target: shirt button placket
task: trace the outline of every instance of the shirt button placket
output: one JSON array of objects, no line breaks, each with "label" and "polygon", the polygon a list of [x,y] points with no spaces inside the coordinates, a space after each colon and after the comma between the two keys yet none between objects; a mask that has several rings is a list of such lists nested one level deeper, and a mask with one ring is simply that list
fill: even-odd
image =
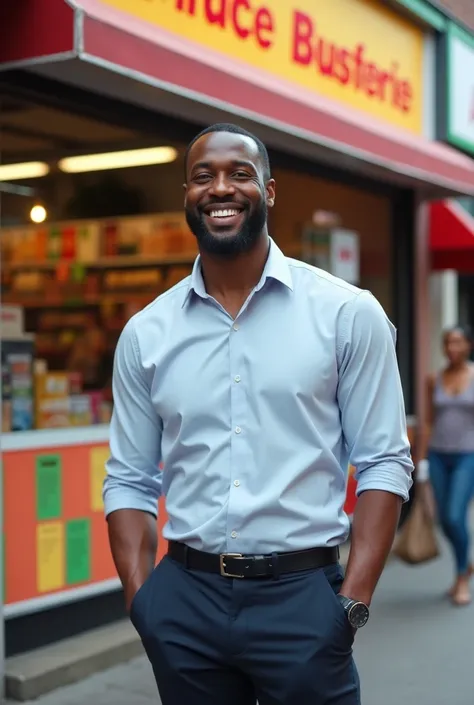
[{"label": "shirt button placket", "polygon": [[233,431],[231,435],[231,462],[229,482],[229,503],[227,536],[230,537],[232,546],[227,550],[239,551],[238,540],[240,536],[239,529],[244,508],[241,504],[240,498],[241,494],[240,488],[242,481],[243,459],[245,455],[245,426],[246,412],[245,387],[242,377],[243,343],[245,339],[244,332],[239,323],[233,322],[230,334],[230,374],[231,396],[231,422]]}]

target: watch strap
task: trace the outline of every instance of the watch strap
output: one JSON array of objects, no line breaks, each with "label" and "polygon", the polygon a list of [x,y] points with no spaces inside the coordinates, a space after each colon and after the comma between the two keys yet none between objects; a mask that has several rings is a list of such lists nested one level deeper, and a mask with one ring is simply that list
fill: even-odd
[{"label": "watch strap", "polygon": [[345,610],[348,612],[351,606],[356,603],[356,601],[352,599],[342,595],[338,595],[338,598]]}]

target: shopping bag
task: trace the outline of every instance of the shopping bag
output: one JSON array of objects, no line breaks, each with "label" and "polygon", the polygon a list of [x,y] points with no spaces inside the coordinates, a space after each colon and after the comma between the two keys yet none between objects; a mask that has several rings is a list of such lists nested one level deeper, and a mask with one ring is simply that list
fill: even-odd
[{"label": "shopping bag", "polygon": [[426,505],[419,492],[414,499],[411,511],[396,538],[393,549],[393,554],[405,563],[412,564],[420,564],[433,560],[438,557],[440,552],[435,530],[435,525],[432,517],[427,509]]}]

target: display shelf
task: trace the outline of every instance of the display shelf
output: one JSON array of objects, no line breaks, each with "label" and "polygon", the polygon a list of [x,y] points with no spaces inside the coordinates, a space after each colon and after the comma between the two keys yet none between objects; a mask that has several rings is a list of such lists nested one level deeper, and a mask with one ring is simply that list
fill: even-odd
[{"label": "display shelf", "polygon": [[118,268],[122,267],[129,268],[158,266],[173,266],[185,264],[193,264],[198,252],[188,253],[166,255],[158,257],[151,257],[143,255],[121,255],[101,257],[94,261],[89,262],[85,261],[62,259],[39,261],[33,261],[13,262],[2,264],[3,271],[8,272],[30,269],[37,270],[53,270],[63,266],[69,266],[73,267],[79,265],[87,269],[95,269]]},{"label": "display shelf", "polygon": [[17,305],[26,308],[36,308],[40,309],[49,308],[66,308],[70,309],[79,308],[86,306],[95,306],[111,304],[135,304],[146,305],[163,292],[159,291],[144,293],[116,294],[108,293],[93,295],[86,295],[82,297],[68,299],[63,297],[39,299],[37,292],[30,297],[9,295],[2,297],[2,303],[9,305]]},{"label": "display shelf", "polygon": [[61,429],[50,429],[5,433],[1,434],[2,452],[9,451],[23,451],[46,448],[51,446],[58,447],[82,445],[80,444],[108,443],[109,437],[109,424],[101,424],[87,427],[73,427]]}]

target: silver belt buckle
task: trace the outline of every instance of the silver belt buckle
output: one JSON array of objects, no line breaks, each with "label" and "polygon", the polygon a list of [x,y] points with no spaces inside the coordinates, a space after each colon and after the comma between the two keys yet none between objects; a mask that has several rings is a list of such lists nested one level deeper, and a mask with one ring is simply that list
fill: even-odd
[{"label": "silver belt buckle", "polygon": [[235,578],[242,579],[245,577],[242,575],[238,575],[227,572],[225,563],[226,559],[230,557],[235,558],[243,558],[243,555],[239,553],[228,553],[224,554],[220,554],[220,572],[221,576],[229,578]]}]

